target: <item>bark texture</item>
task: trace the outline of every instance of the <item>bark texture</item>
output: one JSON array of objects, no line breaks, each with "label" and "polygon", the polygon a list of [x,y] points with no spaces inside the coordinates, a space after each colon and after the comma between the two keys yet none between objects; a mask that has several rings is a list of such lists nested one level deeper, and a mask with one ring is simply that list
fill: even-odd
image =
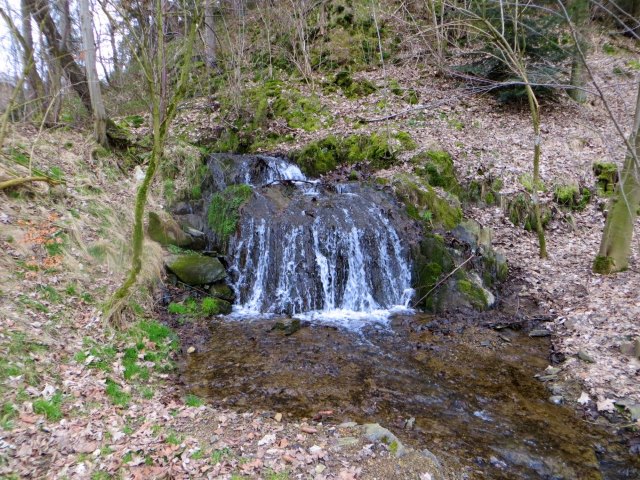
[{"label": "bark texture", "polygon": [[624,270],[628,267],[633,231],[637,217],[637,210],[640,205],[640,188],[638,155],[640,151],[640,83],[639,81],[634,123],[628,144],[628,151],[616,190],[612,199],[603,234],[598,255],[593,263],[593,270],[597,273],[608,274]]}]

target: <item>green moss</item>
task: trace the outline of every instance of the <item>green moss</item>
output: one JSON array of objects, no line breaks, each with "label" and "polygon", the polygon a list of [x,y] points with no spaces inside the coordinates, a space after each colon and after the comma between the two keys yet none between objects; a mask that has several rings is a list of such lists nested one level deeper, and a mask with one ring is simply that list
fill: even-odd
[{"label": "green moss", "polygon": [[[537,223],[533,204],[528,195],[521,193],[507,201],[507,211],[510,221],[517,226],[521,226],[528,231],[535,231],[537,227]],[[540,206],[541,214],[542,227],[546,228],[552,217],[552,211],[547,207],[542,205]]]},{"label": "green moss", "polygon": [[500,203],[500,190],[502,189],[503,183],[501,179],[489,177],[487,178],[477,178],[471,181],[461,189],[460,193],[463,200],[469,202],[481,202],[487,205],[496,205]]},{"label": "green moss", "polygon": [[563,206],[568,207],[574,210],[583,210],[589,202],[591,198],[591,193],[589,189],[585,188],[580,188],[576,185],[559,185],[554,190],[554,201]]},{"label": "green moss", "polygon": [[344,70],[336,74],[334,81],[334,84],[340,88],[345,96],[346,97],[352,99],[367,96],[376,91],[377,89],[375,85],[369,81],[364,79],[360,80],[354,80],[349,71]]},{"label": "green moss", "polygon": [[593,266],[593,273],[603,274],[607,275],[615,271],[615,264],[614,260],[610,257],[602,256],[597,256],[594,261]]},{"label": "green moss", "polygon": [[473,307],[481,310],[487,308],[488,304],[488,300],[485,291],[480,287],[473,282],[467,279],[459,279],[457,283],[458,290],[466,297]]},{"label": "green moss", "polygon": [[[458,225],[462,219],[462,212],[459,201],[454,195],[446,193],[439,193],[424,179],[420,177],[403,174],[399,174],[393,177],[393,185],[398,196],[405,205],[407,209],[407,213],[414,219],[422,221],[428,220],[427,228],[433,225],[441,226],[447,229],[451,229]],[[429,215],[424,213],[429,211]]]},{"label": "green moss", "polygon": [[421,153],[413,157],[411,161],[415,166],[415,171],[426,178],[430,185],[440,187],[450,192],[457,194],[460,192],[460,186],[456,177],[453,161],[449,153],[445,151],[435,150]]},{"label": "green moss", "polygon": [[340,143],[336,136],[331,135],[325,138],[307,145],[301,151],[294,153],[293,158],[295,162],[299,165],[304,173],[311,176],[316,176],[324,174],[336,168],[338,162],[342,160],[342,155],[340,151]]},{"label": "green moss", "polygon": [[608,162],[595,162],[592,168],[593,172],[596,177],[596,183],[598,194],[602,196],[609,196],[613,194],[618,180],[618,169],[616,164]]},{"label": "green moss", "polygon": [[[443,276],[452,271],[455,266],[453,258],[443,239],[440,235],[432,234],[427,234],[420,244],[418,250],[413,254],[414,260],[414,273],[416,296],[417,299],[422,299],[419,306],[429,311],[435,311],[439,309],[447,287],[444,283],[435,291],[432,290]],[[427,292],[431,292],[427,297]]]},{"label": "green moss", "polygon": [[252,189],[249,185],[243,184],[229,186],[224,191],[214,194],[211,200],[208,212],[208,222],[209,226],[214,233],[223,239],[226,239],[236,231],[237,225],[239,218],[239,211],[243,204],[248,201],[252,194]]},{"label": "green moss", "polygon": [[341,138],[331,135],[315,142],[310,143],[301,150],[292,155],[293,160],[300,166],[304,173],[310,176],[316,176],[324,174],[334,169],[341,164],[353,164],[365,162],[373,169],[381,169],[388,168],[396,162],[399,149],[394,149],[386,136],[374,133],[370,135],[352,135]]},{"label": "green moss", "polygon": [[[525,189],[528,193],[533,193],[534,187],[533,177],[531,173],[525,173],[518,178],[521,184]],[[540,179],[535,187],[535,191],[546,191],[546,187],[543,181]]]},{"label": "green moss", "polygon": [[210,297],[204,297],[201,302],[201,310],[204,315],[215,315],[219,314],[221,310],[220,305],[220,300],[216,298]]},{"label": "green moss", "polygon": [[417,148],[417,143],[413,139],[409,133],[402,131],[400,131],[394,134],[394,138],[399,141],[401,146],[403,150],[408,151],[413,150]]}]

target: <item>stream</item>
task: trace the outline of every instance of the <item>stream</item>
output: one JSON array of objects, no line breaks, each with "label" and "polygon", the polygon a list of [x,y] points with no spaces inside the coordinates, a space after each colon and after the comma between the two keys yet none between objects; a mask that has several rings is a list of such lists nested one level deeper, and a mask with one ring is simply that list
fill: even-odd
[{"label": "stream", "polygon": [[410,310],[412,266],[407,239],[416,232],[402,208],[389,193],[358,182],[328,187],[305,177],[296,166],[274,157],[214,155],[209,162],[211,176],[209,197],[233,184],[245,183],[253,188],[252,197],[243,207],[236,234],[225,245],[229,277],[236,299],[232,315],[212,318],[194,353],[185,358],[182,379],[188,390],[214,404],[243,410],[262,409],[310,418],[320,411],[333,410],[331,421],[377,422],[393,431],[410,446],[454,458],[467,468],[469,478],[520,479],[640,479],[640,469],[621,439],[582,419],[570,408],[550,402],[548,389],[533,376],[549,366],[549,338],[533,338],[513,328],[497,332],[480,325],[480,319],[498,315],[492,312],[481,314],[468,309],[461,313],[438,317]]},{"label": "stream", "polygon": [[[273,327],[291,319],[217,320],[211,323],[209,340],[188,357],[183,377],[188,389],[216,405],[246,410],[258,408],[292,414],[296,417],[311,417],[319,411],[334,410],[334,421],[377,422],[391,429],[408,445],[454,456],[463,464],[471,466],[476,478],[511,479],[640,479],[640,471],[619,439],[577,417],[570,408],[552,404],[548,399],[551,393],[533,376],[548,366],[549,340],[531,338],[514,330],[495,331],[468,325],[465,321],[448,322],[423,314],[393,316],[388,328],[374,326],[357,331],[304,321],[294,334]],[[411,418],[416,419],[412,429],[404,428]]]}]

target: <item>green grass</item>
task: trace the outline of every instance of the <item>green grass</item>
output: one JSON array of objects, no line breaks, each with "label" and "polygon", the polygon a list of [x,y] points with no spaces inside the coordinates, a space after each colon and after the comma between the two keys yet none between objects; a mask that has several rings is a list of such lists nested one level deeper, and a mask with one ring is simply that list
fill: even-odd
[{"label": "green grass", "polygon": [[184,439],[175,432],[171,431],[167,436],[165,440],[166,443],[173,445],[179,445],[182,441]]},{"label": "green grass", "polygon": [[112,380],[108,378],[106,382],[106,388],[105,392],[113,404],[123,407],[127,407],[131,399],[131,396],[122,390],[120,386]]},{"label": "green grass", "polygon": [[41,414],[45,415],[48,420],[53,421],[59,421],[63,416],[61,408],[63,400],[62,393],[57,391],[50,400],[43,399],[38,399],[33,402],[33,409],[35,413]]},{"label": "green grass", "polygon": [[44,286],[39,286],[38,289],[41,295],[48,301],[52,303],[59,303],[62,301],[62,297],[60,293],[54,288],[49,285]]},{"label": "green grass", "polygon": [[13,420],[18,416],[18,412],[15,406],[9,402],[5,402],[2,406],[0,410],[0,427],[4,430],[11,430],[13,427]]},{"label": "green grass", "polygon": [[221,463],[224,459],[229,458],[233,456],[233,452],[227,447],[224,447],[224,448],[216,450],[212,453],[211,458],[211,462],[215,465]]},{"label": "green grass", "polygon": [[195,395],[191,394],[188,394],[185,400],[185,404],[190,407],[198,407],[202,406],[204,402],[200,398]]},{"label": "green grass", "polygon": [[203,458],[204,458],[205,454],[203,450],[202,449],[198,449],[192,453],[190,458],[195,460],[199,460]]},{"label": "green grass", "polygon": [[214,194],[209,205],[208,216],[208,224],[212,231],[224,241],[236,231],[241,206],[249,200],[253,192],[251,186],[243,184],[229,186],[224,191]]},{"label": "green grass", "polygon": [[289,480],[290,476],[288,471],[276,472],[271,469],[270,469],[265,473],[265,477],[264,475],[265,480]]}]

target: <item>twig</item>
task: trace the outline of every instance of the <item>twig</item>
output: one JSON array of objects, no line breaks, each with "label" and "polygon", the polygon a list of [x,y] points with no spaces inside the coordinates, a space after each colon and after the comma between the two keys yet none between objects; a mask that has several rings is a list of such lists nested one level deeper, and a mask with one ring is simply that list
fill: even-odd
[{"label": "twig", "polygon": [[377,118],[369,119],[362,117],[356,117],[360,122],[367,123],[372,123],[386,121],[418,111],[424,110],[437,107],[447,103],[451,100],[449,99],[445,99],[443,100],[424,105],[420,105],[416,107],[410,108],[400,112]]},{"label": "twig", "polygon": [[0,182],[0,191],[5,189],[22,185],[26,183],[33,182],[43,182],[47,183],[51,185],[58,185],[63,182],[47,177],[37,176],[30,177],[26,177],[16,178]]},{"label": "twig", "polygon": [[425,299],[435,290],[453,275],[457,271],[461,268],[473,258],[477,255],[474,252],[473,254],[448,274],[433,287],[422,297],[418,301],[414,302],[413,307],[411,308],[415,308],[419,303]]}]

